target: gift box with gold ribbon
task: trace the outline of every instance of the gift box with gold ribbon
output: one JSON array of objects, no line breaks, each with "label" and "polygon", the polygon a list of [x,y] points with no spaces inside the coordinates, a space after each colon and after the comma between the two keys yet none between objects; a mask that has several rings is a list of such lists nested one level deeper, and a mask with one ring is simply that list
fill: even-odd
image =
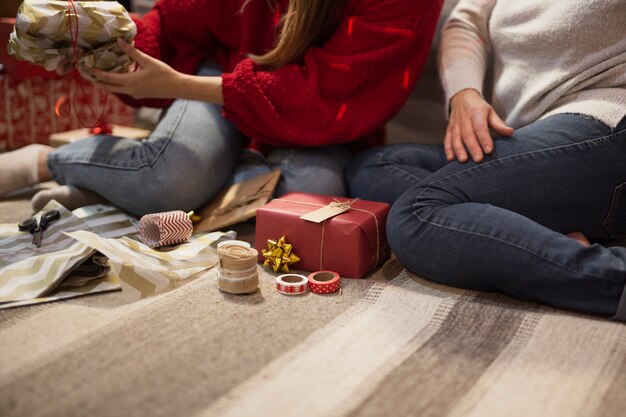
[{"label": "gift box with gold ribbon", "polygon": [[385,226],[389,209],[389,204],[364,200],[300,193],[291,193],[275,199],[257,210],[255,246],[259,252],[259,261],[272,265],[272,259],[269,263],[263,253],[271,253],[280,241],[290,246],[290,254],[296,254],[299,259],[288,268],[308,271],[333,270],[343,277],[361,278],[389,257],[389,251],[385,230]]}]

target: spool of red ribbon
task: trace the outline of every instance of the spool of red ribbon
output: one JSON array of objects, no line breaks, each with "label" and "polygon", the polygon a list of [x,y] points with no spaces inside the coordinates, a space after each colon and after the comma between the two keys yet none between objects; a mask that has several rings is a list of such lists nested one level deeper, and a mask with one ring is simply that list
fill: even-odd
[{"label": "spool of red ribbon", "polygon": [[282,274],[276,278],[276,287],[278,292],[285,295],[297,295],[306,293],[308,289],[308,282],[307,277],[299,274],[288,273],[290,274]]},{"label": "spool of red ribbon", "polygon": [[333,293],[339,290],[340,286],[340,275],[333,271],[318,271],[312,273],[308,276],[309,288],[313,293],[322,294],[328,294]]}]

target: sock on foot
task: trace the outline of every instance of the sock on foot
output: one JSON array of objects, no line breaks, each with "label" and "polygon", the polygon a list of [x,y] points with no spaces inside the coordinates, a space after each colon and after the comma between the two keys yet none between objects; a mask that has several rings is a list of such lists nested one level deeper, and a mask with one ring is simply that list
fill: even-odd
[{"label": "sock on foot", "polygon": [[42,152],[49,152],[51,148],[48,146],[37,144],[33,144],[13,151],[0,154],[0,196],[4,195],[21,188],[39,183],[39,176],[38,169],[39,157]]},{"label": "sock on foot", "polygon": [[71,210],[88,205],[103,203],[107,201],[101,196],[92,192],[72,186],[61,186],[50,189],[41,191],[34,195],[31,200],[31,204],[34,212],[37,212],[44,208],[47,203],[54,199],[68,209]]}]

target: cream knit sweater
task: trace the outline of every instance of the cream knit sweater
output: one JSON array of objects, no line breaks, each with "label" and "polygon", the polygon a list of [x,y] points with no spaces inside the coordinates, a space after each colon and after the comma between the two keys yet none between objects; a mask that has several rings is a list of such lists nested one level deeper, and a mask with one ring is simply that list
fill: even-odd
[{"label": "cream knit sweater", "polygon": [[444,26],[439,61],[440,72],[448,104],[452,96],[463,89],[474,88],[483,94],[483,83],[488,65],[493,65],[492,97],[490,101],[495,110],[511,127],[519,128],[543,117],[558,113],[578,113],[591,116],[614,128],[626,114],[626,0],[461,0]]}]

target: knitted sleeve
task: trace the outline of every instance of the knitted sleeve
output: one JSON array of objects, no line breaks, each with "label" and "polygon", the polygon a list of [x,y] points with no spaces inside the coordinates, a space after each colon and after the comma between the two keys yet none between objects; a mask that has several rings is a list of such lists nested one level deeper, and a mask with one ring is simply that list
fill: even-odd
[{"label": "knitted sleeve", "polygon": [[461,0],[451,13],[442,30],[442,39],[439,54],[439,71],[445,94],[447,109],[450,100],[455,94],[464,89],[473,88],[483,94],[483,85],[487,62],[487,58],[491,48],[488,24],[491,13],[497,0]]},{"label": "knitted sleeve", "polygon": [[[194,72],[202,59],[211,54],[215,47],[215,38],[211,30],[214,25],[213,20],[222,12],[220,2],[213,0],[160,0],[155,3],[154,7],[141,18],[136,20],[137,28],[137,35],[134,41],[137,48],[151,56],[168,64],[180,72],[190,74]],[[137,99],[124,95],[119,95],[120,99],[131,106],[167,107],[174,100],[160,99]]]},{"label": "knitted sleeve", "polygon": [[442,1],[368,0],[354,3],[334,35],[322,47],[311,47],[305,52],[302,64],[289,64],[273,71],[264,70],[248,58],[240,62],[232,72],[223,74],[224,114],[247,136],[261,143],[280,146],[321,146],[349,142],[380,127],[398,111],[407,99],[425,63],[439,14]]}]

